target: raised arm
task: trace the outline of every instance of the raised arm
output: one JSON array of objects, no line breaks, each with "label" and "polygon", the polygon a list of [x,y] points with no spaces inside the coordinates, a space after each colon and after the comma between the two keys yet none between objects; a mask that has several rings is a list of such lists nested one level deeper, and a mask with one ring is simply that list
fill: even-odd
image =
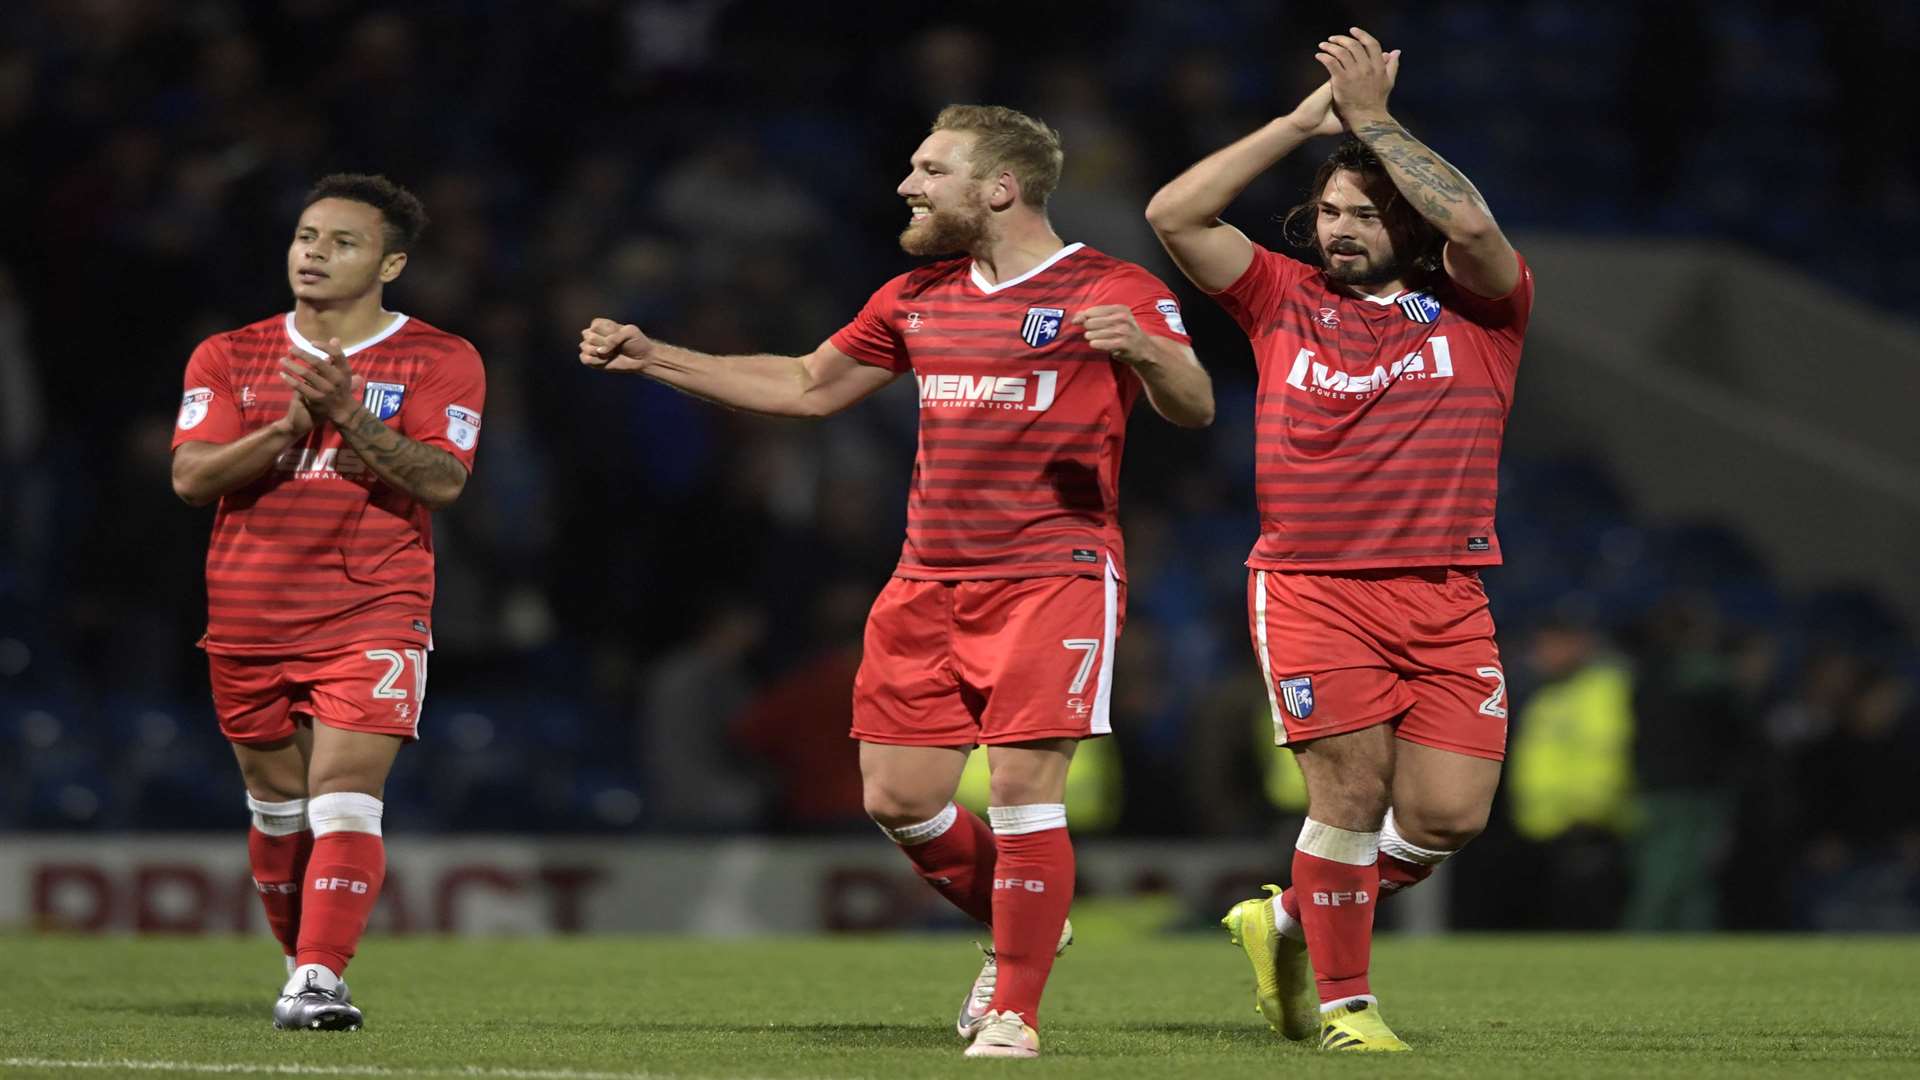
[{"label": "raised arm", "polygon": [[1316,58],[1329,72],[1335,110],[1348,129],[1374,152],[1401,193],[1446,237],[1444,258],[1447,275],[1469,291],[1489,299],[1508,295],[1519,282],[1519,261],[1477,189],[1456,169],[1414,137],[1387,112],[1386,101],[1393,82],[1391,57],[1374,37],[1356,26],[1349,35],[1334,35],[1321,43]]},{"label": "raised arm", "polygon": [[1185,276],[1206,292],[1221,292],[1238,279],[1252,262],[1252,242],[1239,230],[1218,217],[1252,180],[1316,135],[1337,135],[1343,129],[1334,111],[1331,85],[1323,84],[1286,115],[1275,119],[1249,135],[1201,160],[1157,192],[1147,207],[1146,219]]},{"label": "raised arm", "polygon": [[825,341],[808,356],[756,355],[715,356],[649,339],[637,326],[598,317],[582,332],[579,360],[587,366],[609,371],[641,374],[693,396],[738,409],[776,416],[823,417],[851,406],[893,381],[896,372],[859,362]]}]

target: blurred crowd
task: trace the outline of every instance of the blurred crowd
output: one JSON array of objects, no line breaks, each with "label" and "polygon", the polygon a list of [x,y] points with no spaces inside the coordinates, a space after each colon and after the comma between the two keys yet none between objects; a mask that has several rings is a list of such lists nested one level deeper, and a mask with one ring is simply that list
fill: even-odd
[{"label": "blurred crowd", "polygon": [[[971,24],[950,5],[794,5],[713,0],[474,0],[385,5],[332,0],[38,0],[0,8],[0,182],[13,212],[0,252],[0,829],[229,828],[241,794],[206,705],[201,568],[209,517],[172,497],[167,446],[186,356],[199,338],[286,309],[283,250],[305,188],[330,170],[383,171],[421,194],[434,221],[387,304],[474,340],[490,379],[485,437],[467,494],[436,522],[439,574],[432,707],[388,789],[399,828],[816,832],[863,828],[846,712],[864,610],[897,558],[917,413],[903,384],[822,425],[762,421],[578,366],[573,343],[590,317],[610,313],[676,343],[716,352],[810,350],[909,260],[892,243],[906,216],[892,189],[933,113],[953,101],[1025,107],[1063,131],[1067,170],[1052,213],[1059,232],[1178,279],[1140,218],[1157,184],[1301,97],[1322,74],[1309,58],[1319,34],[1358,22],[1407,52],[1395,113],[1478,182],[1507,229],[1716,235],[1780,255],[1910,315],[1920,213],[1912,109],[1920,7],[1855,3],[1189,3],[1027,4],[1018,20]],[[1504,470],[1501,533],[1511,564],[1486,575],[1511,674],[1513,755],[1496,822],[1455,878],[1487,925],[1920,927],[1920,805],[1902,795],[1920,765],[1913,636],[1868,590],[1788,595],[1740,537],[1710,523],[1648,519],[1595,461],[1533,458],[1517,447]],[[1297,810],[1269,746],[1265,696],[1245,646],[1243,557],[1251,543],[1252,375],[1244,337],[1182,282],[1189,325],[1217,383],[1220,421],[1195,434],[1142,415],[1132,427],[1122,490],[1131,587],[1101,819],[1118,835],[1268,835]],[[1255,183],[1234,213],[1258,238],[1304,191],[1312,154]]]}]

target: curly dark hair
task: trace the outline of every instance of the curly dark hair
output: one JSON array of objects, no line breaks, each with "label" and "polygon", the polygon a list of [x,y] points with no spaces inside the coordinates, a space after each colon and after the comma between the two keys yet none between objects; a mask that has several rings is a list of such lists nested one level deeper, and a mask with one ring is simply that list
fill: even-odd
[{"label": "curly dark hair", "polygon": [[1282,218],[1283,236],[1295,247],[1311,249],[1324,260],[1324,253],[1319,251],[1315,220],[1319,204],[1329,182],[1335,173],[1342,170],[1358,173],[1371,185],[1374,180],[1387,180],[1386,187],[1392,194],[1380,211],[1398,257],[1403,264],[1424,273],[1440,272],[1445,238],[1392,184],[1387,172],[1377,155],[1358,138],[1347,136],[1320,166],[1314,176],[1306,200],[1290,209]]},{"label": "curly dark hair", "polygon": [[374,207],[382,214],[383,251],[387,253],[408,251],[429,224],[429,219],[421,200],[406,188],[379,174],[335,173],[323,177],[310,189],[302,205],[302,211],[324,198],[339,198],[358,202]]}]

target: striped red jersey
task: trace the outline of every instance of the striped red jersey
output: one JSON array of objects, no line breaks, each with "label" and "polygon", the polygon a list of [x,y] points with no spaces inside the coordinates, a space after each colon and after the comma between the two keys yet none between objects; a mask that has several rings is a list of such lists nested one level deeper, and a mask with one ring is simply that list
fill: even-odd
[{"label": "striped red jersey", "polygon": [[[285,450],[267,473],[219,500],[206,562],[210,620],[204,646],[210,653],[244,655],[306,655],[364,641],[411,642],[430,647],[434,567],[429,509],[380,480],[330,423],[320,419],[309,436]],[[380,335],[346,349],[354,374],[365,377],[364,405],[407,438],[447,451],[471,471],[484,406],[485,382],[480,358],[469,341],[398,314]],[[289,313],[208,338],[191,354],[173,442],[228,443],[284,416],[293,391],[277,377],[281,357],[325,354],[299,334]]]},{"label": "striped red jersey", "polygon": [[1426,288],[1383,299],[1357,298],[1332,283],[1324,272],[1255,244],[1253,263],[1217,299],[1249,336],[1257,363],[1256,489],[1261,535],[1246,565],[1263,570],[1348,570],[1431,565],[1497,565],[1502,557],[1494,527],[1498,458],[1534,292],[1531,270],[1520,259],[1520,282],[1509,295],[1494,300],[1475,296],[1439,273]]},{"label": "striped red jersey", "polygon": [[1128,414],[1144,390],[1133,370],[1091,346],[1070,320],[1089,307],[1117,304],[1130,308],[1144,333],[1189,343],[1172,291],[1146,269],[1073,243],[1028,273],[990,285],[967,258],[944,260],[897,277],[875,293],[855,319],[831,338],[831,345],[862,363],[916,376],[921,423],[899,577],[944,580],[1104,574],[1108,561],[1123,575],[1124,555],[1117,514],[1119,472]]}]

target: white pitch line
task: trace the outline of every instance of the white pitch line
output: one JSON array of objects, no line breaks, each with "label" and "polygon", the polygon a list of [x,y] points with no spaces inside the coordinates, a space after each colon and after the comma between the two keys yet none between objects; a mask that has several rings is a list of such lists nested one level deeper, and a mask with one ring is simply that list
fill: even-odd
[{"label": "white pitch line", "polygon": [[502,1080],[693,1080],[677,1074],[498,1067],[476,1065],[414,1068],[371,1065],[350,1065],[332,1066],[291,1063],[202,1063],[127,1059],[109,1060],[71,1060],[32,1058],[0,1058],[0,1068],[25,1068],[126,1071],[165,1073],[202,1073],[277,1076],[398,1078],[431,1077],[498,1078]]}]

